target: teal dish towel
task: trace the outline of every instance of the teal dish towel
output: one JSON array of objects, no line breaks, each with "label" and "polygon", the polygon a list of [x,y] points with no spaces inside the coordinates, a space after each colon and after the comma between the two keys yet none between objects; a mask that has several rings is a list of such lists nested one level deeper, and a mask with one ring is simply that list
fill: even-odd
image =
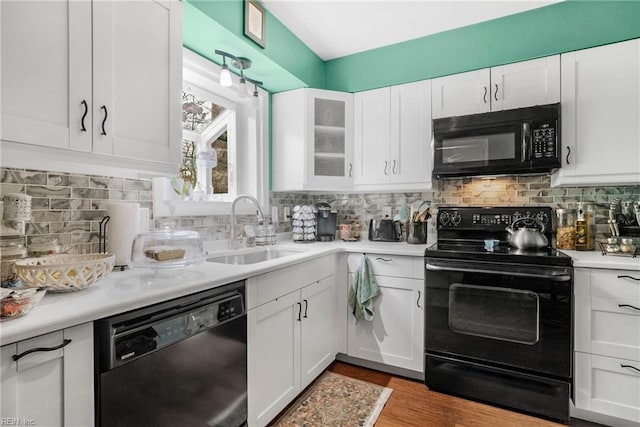
[{"label": "teal dish towel", "polygon": [[352,313],[356,319],[356,323],[363,318],[367,321],[372,321],[374,316],[373,305],[373,301],[376,296],[380,295],[380,289],[370,266],[369,259],[363,254],[352,284],[349,290],[348,298],[349,304],[353,309]]}]

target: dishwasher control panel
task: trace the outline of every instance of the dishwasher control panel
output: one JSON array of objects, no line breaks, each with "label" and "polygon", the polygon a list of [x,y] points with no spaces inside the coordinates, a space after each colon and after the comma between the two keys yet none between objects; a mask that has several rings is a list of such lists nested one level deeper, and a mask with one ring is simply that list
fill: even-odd
[{"label": "dishwasher control panel", "polygon": [[229,293],[219,298],[202,301],[198,304],[188,304],[184,306],[175,306],[160,312],[112,325],[111,346],[111,369],[118,366],[202,332],[233,320],[245,314],[243,293]]}]

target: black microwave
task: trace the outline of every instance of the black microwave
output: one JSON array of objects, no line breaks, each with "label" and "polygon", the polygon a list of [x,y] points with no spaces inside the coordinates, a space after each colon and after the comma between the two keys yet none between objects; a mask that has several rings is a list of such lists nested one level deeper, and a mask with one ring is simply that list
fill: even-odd
[{"label": "black microwave", "polygon": [[438,119],[433,119],[433,138],[434,158],[433,175],[440,178],[482,175],[500,175],[549,173],[561,166],[560,139],[560,103],[546,105]]}]

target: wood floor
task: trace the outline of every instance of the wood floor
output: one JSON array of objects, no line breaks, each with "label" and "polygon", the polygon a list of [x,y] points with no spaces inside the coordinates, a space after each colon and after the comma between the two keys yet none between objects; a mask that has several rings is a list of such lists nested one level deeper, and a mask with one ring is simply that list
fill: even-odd
[{"label": "wood floor", "polygon": [[[538,418],[455,397],[428,390],[423,383],[360,367],[336,361],[328,369],[333,372],[392,388],[393,392],[385,406],[376,423],[376,427],[408,427],[412,426],[421,427],[512,427],[516,426],[537,427],[559,427],[564,425]],[[600,425],[581,420],[571,419],[569,426],[591,427]]]}]

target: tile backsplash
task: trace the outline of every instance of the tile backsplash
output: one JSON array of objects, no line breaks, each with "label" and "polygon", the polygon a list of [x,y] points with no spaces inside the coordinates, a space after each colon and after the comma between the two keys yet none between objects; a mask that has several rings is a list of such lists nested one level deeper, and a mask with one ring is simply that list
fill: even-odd
[{"label": "tile backsplash", "polygon": [[[609,230],[606,222],[608,205],[613,199],[640,200],[640,186],[606,187],[573,187],[551,188],[549,176],[520,176],[494,179],[469,178],[439,181],[437,189],[432,192],[338,193],[323,194],[271,192],[271,204],[279,209],[280,223],[277,228],[279,232],[291,230],[290,223],[282,218],[284,206],[291,208],[298,204],[314,204],[327,201],[338,213],[338,223],[362,222],[365,232],[369,219],[383,216],[383,207],[391,207],[393,214],[397,213],[401,206],[419,200],[431,201],[432,207],[451,205],[485,206],[530,205],[558,207],[573,207],[580,201],[596,204],[597,236],[602,239]],[[26,224],[26,244],[35,236],[45,236],[56,237],[66,250],[72,253],[98,252],[99,223],[106,214],[107,204],[110,200],[137,202],[143,207],[152,208],[152,192],[151,181],[112,177],[69,174],[32,170],[0,168],[0,194],[15,193],[25,193],[32,196],[32,220]],[[199,217],[155,218],[155,227],[168,220],[176,223],[178,228],[194,230],[209,238],[228,238],[229,216],[197,216]]]}]

